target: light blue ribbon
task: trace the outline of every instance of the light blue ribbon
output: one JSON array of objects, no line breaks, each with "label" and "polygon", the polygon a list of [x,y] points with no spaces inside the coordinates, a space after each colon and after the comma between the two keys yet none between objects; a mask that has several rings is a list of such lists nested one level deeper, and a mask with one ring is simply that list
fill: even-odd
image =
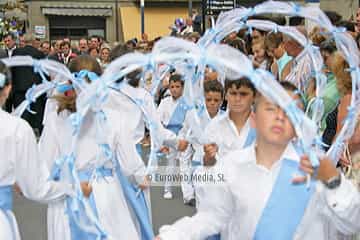
[{"label": "light blue ribbon", "polygon": [[292,5],[294,14],[292,15],[297,16],[300,14],[300,13],[302,9],[301,5],[297,3],[291,2],[290,4]]},{"label": "light blue ribbon", "polygon": [[6,211],[11,211],[13,208],[13,186],[0,186],[0,211],[2,210],[11,228],[12,236],[10,236],[10,239],[15,239],[15,230],[16,228],[12,219],[12,216]]},{"label": "light blue ribbon", "polygon": [[[302,125],[303,120],[302,117],[306,116],[304,115],[303,115],[301,111],[297,105],[296,101],[293,101],[284,109],[287,115],[295,127],[301,127]],[[303,148],[302,151],[307,154],[310,159],[311,162],[313,167],[315,167],[315,168],[319,166],[319,160],[315,153],[315,152],[310,149],[306,149],[304,148],[309,148],[312,146],[305,146],[303,140],[300,139],[302,148]]]},{"label": "light blue ribbon", "polygon": [[78,78],[85,79],[86,76],[91,82],[93,82],[99,79],[99,76],[94,72],[86,70],[81,70],[80,72],[76,73],[75,72],[75,77]]},{"label": "light blue ribbon", "polygon": [[356,114],[356,110],[355,106],[351,106],[351,105],[347,107],[347,111],[348,111],[347,115],[343,122],[344,125],[345,121],[357,121],[355,120]]},{"label": "light blue ribbon", "polygon": [[75,135],[79,133],[81,126],[83,118],[80,113],[76,112],[77,113],[73,113],[69,116],[70,122],[71,120],[71,124],[73,128],[73,133],[71,134]]},{"label": "light blue ribbon", "polygon": [[57,86],[56,89],[59,93],[65,93],[65,92],[73,89],[73,86],[70,84],[61,84]]},{"label": "light blue ribbon", "polygon": [[0,73],[0,88],[3,88],[5,85],[6,80],[6,76],[4,74]]},{"label": "light blue ribbon", "polygon": [[33,69],[34,73],[38,73],[41,76],[42,80],[43,83],[48,82],[47,77],[46,79],[45,73],[48,77],[49,75],[49,74],[46,70],[41,63],[41,60],[38,60],[34,59],[33,65]]},{"label": "light blue ribbon", "polygon": [[29,88],[25,94],[25,100],[27,103],[27,108],[26,108],[28,112],[30,112],[32,114],[36,114],[36,112],[32,111],[30,105],[36,101],[36,99],[34,95],[34,92],[36,88],[36,87],[35,83],[31,88]]}]

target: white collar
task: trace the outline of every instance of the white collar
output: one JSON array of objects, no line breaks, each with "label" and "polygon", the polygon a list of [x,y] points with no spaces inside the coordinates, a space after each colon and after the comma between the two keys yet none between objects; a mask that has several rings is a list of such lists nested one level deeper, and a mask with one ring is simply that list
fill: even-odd
[{"label": "white collar", "polygon": [[[281,160],[285,159],[294,161],[299,162],[300,162],[300,157],[295,148],[295,147],[292,142],[289,142],[287,146],[282,154],[280,158],[277,162],[273,164],[272,169],[276,166],[280,164]],[[257,164],[256,161],[256,150],[255,152],[256,143],[255,143],[250,146],[252,154],[249,155],[252,156],[248,159],[255,164]],[[260,164],[259,166],[261,166]]]}]

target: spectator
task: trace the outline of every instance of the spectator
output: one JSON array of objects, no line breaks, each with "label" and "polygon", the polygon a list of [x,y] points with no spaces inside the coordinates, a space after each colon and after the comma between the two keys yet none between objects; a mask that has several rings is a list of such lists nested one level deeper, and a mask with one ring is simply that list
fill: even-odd
[{"label": "spectator", "polygon": [[13,34],[9,33],[5,35],[3,39],[5,46],[6,56],[8,57],[12,57],[13,55],[13,53],[16,48],[15,36]]},{"label": "spectator", "polygon": [[45,41],[41,43],[40,46],[40,51],[44,53],[45,56],[48,56],[50,53],[50,43],[47,41]]},{"label": "spectator", "polygon": [[356,26],[355,27],[355,31],[358,33],[360,33],[360,7],[359,7],[356,14],[355,22]]},{"label": "spectator", "polygon": [[32,45],[33,47],[39,50],[40,50],[40,48],[41,42],[39,38],[33,38]]},{"label": "spectator", "polygon": [[88,48],[88,43],[87,39],[83,38],[82,37],[79,41],[79,55],[86,55],[88,54],[89,46]]},{"label": "spectator", "polygon": [[98,38],[99,37],[93,36],[91,36],[90,40],[89,49],[93,49],[94,48],[98,50],[99,48],[100,42]]},{"label": "spectator", "polygon": [[73,53],[69,42],[66,41],[62,42],[61,47],[62,56],[61,59],[63,61],[60,61],[66,65],[69,63],[70,63],[71,59],[75,58],[77,55],[74,53]]},{"label": "spectator", "polygon": [[[14,67],[11,69],[12,75],[12,105],[11,107],[15,108],[21,104],[25,99],[25,95],[27,90],[32,87],[33,84],[40,84],[42,81],[39,75],[34,73],[32,67],[28,66],[21,66],[19,67]],[[42,130],[42,122],[45,104],[47,96],[43,95],[34,103],[29,107],[37,114],[32,114],[26,111],[24,113],[22,116],[31,126],[35,131],[35,133],[40,134]],[[24,36],[25,42],[25,46],[22,48],[15,49],[12,56],[30,56],[36,59],[41,59],[45,58],[44,54],[40,51],[34,47],[34,41],[37,41],[30,35],[28,34]]]},{"label": "spectator", "polygon": [[201,25],[202,21],[201,15],[199,15],[197,10],[193,10],[192,13],[193,30],[195,32],[202,33]]},{"label": "spectator", "polygon": [[104,43],[101,48],[100,53],[100,64],[103,69],[105,69],[110,62],[110,52],[111,50],[109,45]]},{"label": "spectator", "polygon": [[125,44],[126,46],[131,49],[135,49],[137,46],[138,42],[137,38],[132,38],[134,39],[128,40]]},{"label": "spectator", "polygon": [[96,58],[98,61],[99,55],[99,50],[96,48],[90,48],[89,51],[89,55],[92,57]]},{"label": "spectator", "polygon": [[21,35],[19,35],[19,48],[21,48],[25,47],[25,39],[23,34]]},{"label": "spectator", "polygon": [[186,34],[194,32],[193,31],[193,23],[192,18],[187,18],[185,23],[185,27],[181,32],[182,35]]}]

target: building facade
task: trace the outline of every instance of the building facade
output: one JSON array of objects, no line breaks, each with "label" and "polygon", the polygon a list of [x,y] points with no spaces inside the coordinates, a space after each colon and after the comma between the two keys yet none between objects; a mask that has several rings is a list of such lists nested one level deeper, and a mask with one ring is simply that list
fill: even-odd
[{"label": "building facade", "polygon": [[[120,41],[125,41],[135,37],[140,38],[141,32],[140,7],[139,2],[118,0],[96,0],[79,0],[75,1],[69,0],[58,1],[48,0],[32,0],[27,2],[28,6],[28,29],[36,33],[36,29],[45,29],[45,38],[48,40],[60,39],[68,36],[74,39],[78,39],[84,36],[97,35],[103,36],[106,40],[111,42]],[[171,1],[173,2],[159,0],[146,1],[145,20],[145,30],[151,38],[168,34],[170,32],[169,27],[177,17],[181,17],[186,18],[188,12],[187,3],[183,0]]]},{"label": "building facade", "polygon": [[[48,40],[53,40],[68,37],[75,39],[85,36],[96,35],[100,35],[110,42],[120,41],[122,42],[135,37],[140,38],[141,32],[140,7],[139,0],[134,1],[130,0],[64,0],[60,1],[52,0],[27,0],[28,10],[28,30],[36,33],[40,31],[44,32],[43,37]],[[175,18],[181,17],[185,18],[188,14],[188,0],[145,0],[145,30],[149,35],[150,39],[170,33],[169,26],[174,23]],[[341,14],[344,19],[348,19],[357,11],[359,0],[343,0],[339,1],[331,0],[320,0],[321,9],[335,11]],[[262,2],[262,0],[237,0],[238,5],[252,5]],[[200,7],[200,0],[192,0],[194,9]],[[303,3],[306,1],[303,0],[295,2]]]}]

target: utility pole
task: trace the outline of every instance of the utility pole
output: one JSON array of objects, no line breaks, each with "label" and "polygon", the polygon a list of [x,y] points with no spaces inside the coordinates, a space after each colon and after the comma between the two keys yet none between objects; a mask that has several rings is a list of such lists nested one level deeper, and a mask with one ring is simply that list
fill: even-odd
[{"label": "utility pole", "polygon": [[206,29],[206,17],[207,1],[209,0],[202,0],[202,30],[203,34],[205,33]]},{"label": "utility pole", "polygon": [[141,34],[142,36],[145,32],[145,23],[144,8],[145,0],[140,0],[140,4],[141,16]]},{"label": "utility pole", "polygon": [[116,40],[118,43],[119,39],[119,11],[118,4],[118,0],[115,0],[115,20],[116,24],[115,22],[116,32]]},{"label": "utility pole", "polygon": [[192,17],[192,0],[189,0],[188,3],[188,16],[191,17]]}]

